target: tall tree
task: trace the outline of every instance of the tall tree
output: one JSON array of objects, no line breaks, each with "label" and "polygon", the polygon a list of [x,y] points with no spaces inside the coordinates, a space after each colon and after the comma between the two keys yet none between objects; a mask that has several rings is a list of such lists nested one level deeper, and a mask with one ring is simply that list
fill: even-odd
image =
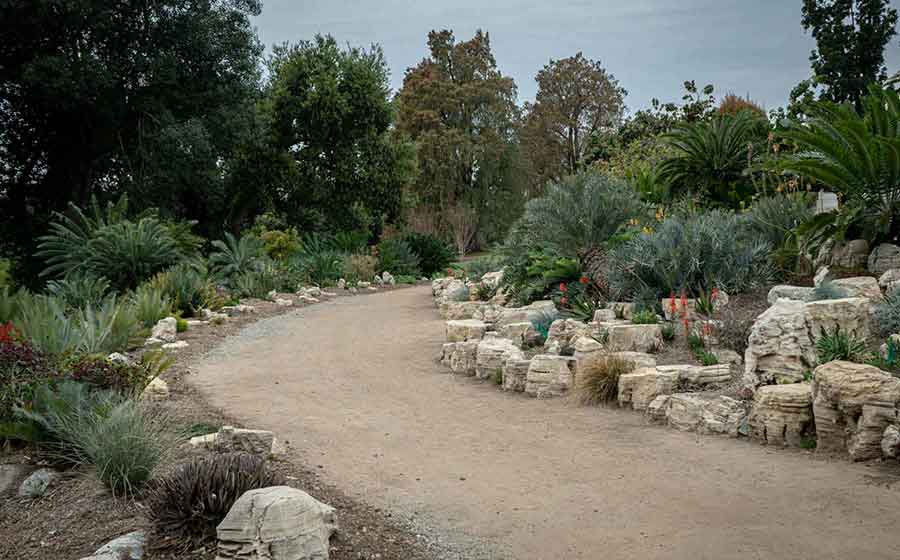
[{"label": "tall tree", "polygon": [[889,0],[804,0],[802,22],[804,29],[811,32],[818,46],[810,56],[815,82],[824,87],[821,98],[837,102],[850,101],[859,107],[861,98],[866,94],[868,84],[886,79],[884,49],[896,33],[897,10],[890,6]]},{"label": "tall tree", "polygon": [[369,226],[366,216],[385,217],[391,221],[399,219],[403,188],[411,176],[412,152],[406,145],[394,141],[389,133],[395,115],[389,99],[388,70],[382,51],[377,45],[368,50],[353,48],[342,50],[332,36],[317,36],[314,40],[277,48],[270,65],[272,80],[268,102],[275,146],[289,153],[294,162],[294,179],[276,197],[277,204],[299,225],[316,229],[352,229]]},{"label": "tall tree", "polygon": [[478,215],[482,237],[500,236],[521,206],[518,153],[516,131],[518,112],[516,101],[517,90],[513,79],[500,74],[492,52],[489,35],[479,30],[470,41],[457,42],[451,30],[431,31],[428,36],[429,56],[407,71],[402,88],[396,98],[399,131],[413,139],[417,147],[419,173],[415,185],[415,193],[422,204],[440,210],[463,204],[474,208]]},{"label": "tall tree", "polygon": [[[535,78],[538,86],[535,102],[526,104],[526,118],[523,133],[524,148],[527,159],[538,166],[537,173],[541,180],[558,180],[562,176],[576,174],[582,164],[593,136],[603,131],[610,130],[620,124],[624,110],[625,89],[621,87],[615,77],[606,70],[599,61],[588,59],[579,52],[575,56],[559,60],[552,60],[540,70]],[[546,161],[551,156],[556,156],[557,161]]]},{"label": "tall tree", "polygon": [[133,200],[161,205],[164,213],[199,219],[212,224],[222,201],[219,162],[227,158],[244,133],[240,114],[252,106],[252,98],[258,86],[261,49],[249,20],[261,10],[259,0],[163,0],[135,2],[110,2],[106,0],[33,0],[0,3],[0,156],[0,238],[28,254],[51,211],[65,209],[70,200],[82,204],[95,194],[110,197],[129,191]]}]

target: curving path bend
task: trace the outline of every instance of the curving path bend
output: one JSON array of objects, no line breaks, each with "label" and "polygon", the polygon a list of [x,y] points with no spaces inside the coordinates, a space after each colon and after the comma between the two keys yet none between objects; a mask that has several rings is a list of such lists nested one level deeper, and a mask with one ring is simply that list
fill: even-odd
[{"label": "curving path bend", "polygon": [[560,401],[538,401],[502,392],[474,380],[452,376],[436,361],[444,336],[444,324],[431,304],[430,287],[424,286],[353,298],[342,298],[254,324],[196,365],[192,381],[210,400],[249,427],[272,430],[310,465],[321,465],[323,478],[362,500],[405,517],[414,516],[433,535],[457,545],[454,557],[527,560],[590,559],[891,559],[900,558],[900,491],[895,470],[818,458],[802,452],[773,450],[721,437],[699,436],[646,425],[639,414],[611,409],[575,407]]}]

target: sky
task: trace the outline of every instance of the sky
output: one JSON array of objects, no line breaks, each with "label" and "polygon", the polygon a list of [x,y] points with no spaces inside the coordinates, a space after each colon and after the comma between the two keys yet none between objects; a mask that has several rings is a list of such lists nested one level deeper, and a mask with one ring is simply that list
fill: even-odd
[{"label": "sky", "polygon": [[[382,46],[391,71],[391,86],[395,92],[402,84],[404,72],[427,56],[426,35],[431,29],[452,29],[458,40],[468,40],[479,27],[490,33],[492,47],[501,73],[515,78],[521,101],[533,99],[536,92],[535,73],[549,61],[583,52],[586,57],[599,60],[629,92],[625,102],[632,111],[648,106],[653,97],[665,102],[680,100],[684,80],[695,80],[698,86],[713,83],[718,98],[727,93],[748,96],[768,109],[784,105],[793,86],[810,75],[809,55],[815,43],[801,27],[801,0],[554,0],[540,2],[517,0],[456,0],[452,2],[428,0],[263,0],[263,13],[254,20],[261,40],[266,46],[312,38],[317,33],[333,35],[340,43],[366,47],[376,42]],[[900,71],[900,37],[895,37],[886,51],[888,72]],[[900,9],[900,0],[890,0],[894,7]]]}]

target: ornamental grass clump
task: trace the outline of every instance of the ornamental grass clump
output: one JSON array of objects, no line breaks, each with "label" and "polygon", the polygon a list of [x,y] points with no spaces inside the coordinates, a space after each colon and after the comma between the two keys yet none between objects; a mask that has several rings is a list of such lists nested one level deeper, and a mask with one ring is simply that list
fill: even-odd
[{"label": "ornamental grass clump", "polygon": [[607,356],[591,364],[579,371],[576,381],[575,395],[579,404],[592,406],[616,401],[618,397],[618,387],[619,377],[624,374],[631,373],[635,368],[634,362],[611,356]]}]

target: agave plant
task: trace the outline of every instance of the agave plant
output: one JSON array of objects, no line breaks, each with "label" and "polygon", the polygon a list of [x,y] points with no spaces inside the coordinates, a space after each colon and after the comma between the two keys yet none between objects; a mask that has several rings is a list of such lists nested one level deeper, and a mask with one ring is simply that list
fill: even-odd
[{"label": "agave plant", "polygon": [[765,121],[749,111],[742,111],[735,115],[727,114],[717,115],[707,122],[703,121],[683,124],[664,136],[665,142],[674,150],[674,154],[661,163],[658,169],[658,177],[669,184],[673,194],[690,193],[707,198],[710,202],[735,208],[749,199],[753,192],[753,185],[744,174],[754,151],[754,144],[760,143],[765,137]]},{"label": "agave plant", "polygon": [[258,268],[264,255],[262,242],[256,237],[247,235],[237,238],[230,233],[225,232],[225,241],[221,240],[212,241],[212,245],[216,249],[209,257],[210,264],[217,277],[226,280],[236,275],[248,273]]},{"label": "agave plant", "polygon": [[888,238],[900,233],[900,224],[897,219],[900,214],[900,97],[897,92],[873,85],[862,102],[863,112],[859,112],[850,104],[837,105],[824,100],[809,108],[812,118],[803,123],[791,122],[783,134],[787,141],[796,145],[797,151],[783,156],[771,164],[774,170],[809,177],[839,194],[844,206],[839,212],[824,213],[807,222],[799,231],[807,243],[815,244],[829,237],[843,238],[851,229],[854,234],[873,240]]}]

